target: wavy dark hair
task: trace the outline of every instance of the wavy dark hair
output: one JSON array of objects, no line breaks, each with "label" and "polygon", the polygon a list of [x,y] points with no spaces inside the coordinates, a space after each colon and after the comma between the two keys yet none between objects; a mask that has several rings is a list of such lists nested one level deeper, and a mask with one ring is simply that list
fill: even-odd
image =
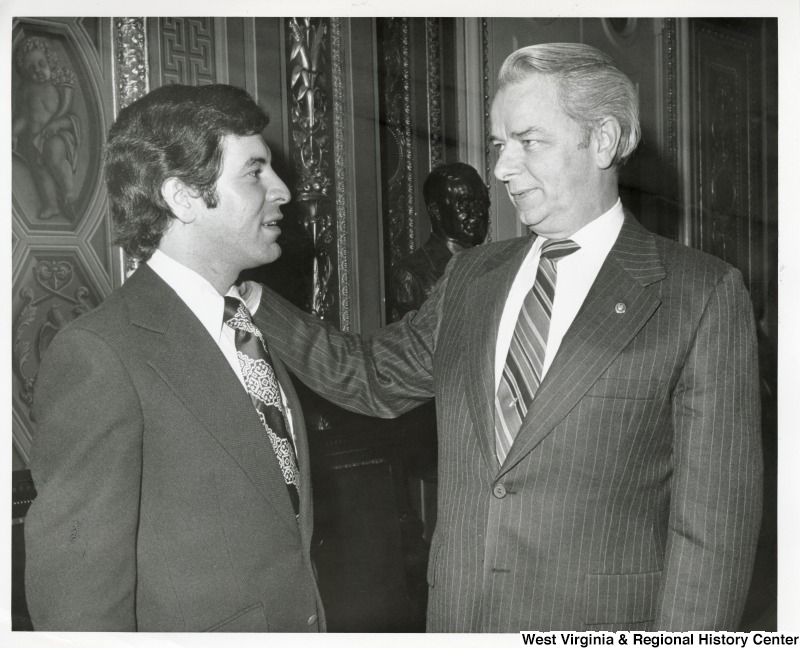
[{"label": "wavy dark hair", "polygon": [[122,110],[110,131],[104,154],[104,169],[115,233],[115,241],[130,255],[144,261],[152,255],[174,216],[161,193],[162,184],[170,177],[176,178],[199,193],[209,208],[217,206],[216,183],[221,171],[223,138],[228,135],[243,136],[261,134],[270,118],[245,90],[227,85],[188,86],[174,84],[158,88]]}]

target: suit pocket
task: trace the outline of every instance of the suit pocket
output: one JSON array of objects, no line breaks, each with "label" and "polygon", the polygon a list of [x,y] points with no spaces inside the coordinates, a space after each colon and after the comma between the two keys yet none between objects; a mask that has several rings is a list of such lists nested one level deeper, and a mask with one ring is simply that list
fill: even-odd
[{"label": "suit pocket", "polygon": [[657,398],[663,394],[666,385],[664,381],[646,379],[642,380],[634,380],[614,378],[599,378],[587,392],[586,397],[605,398],[627,400],[645,400]]},{"label": "suit pocket", "polygon": [[589,625],[594,624],[639,623],[653,620],[655,616],[655,606],[661,578],[661,571],[632,574],[587,574],[586,585],[587,607],[585,623]]},{"label": "suit pocket", "polygon": [[263,605],[261,602],[241,610],[207,629],[206,632],[268,632],[269,627]]}]

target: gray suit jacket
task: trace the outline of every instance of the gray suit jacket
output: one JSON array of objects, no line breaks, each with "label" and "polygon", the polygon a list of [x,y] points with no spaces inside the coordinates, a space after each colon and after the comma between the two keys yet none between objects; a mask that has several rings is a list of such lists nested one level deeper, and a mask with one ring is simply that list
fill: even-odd
[{"label": "gray suit jacket", "polygon": [[26,518],[26,594],[35,630],[180,631],[315,631],[324,628],[324,618],[309,555],[312,521],[308,449],[301,409],[283,365],[276,358],[274,367],[292,408],[301,479],[301,511],[298,525],[272,448],[251,401],[218,347],[186,305],[147,265],[142,265],[127,283],[95,310],[75,321],[57,335],[43,359],[36,386],[33,413],[38,425],[30,467],[38,494]]},{"label": "gray suit jacket", "polygon": [[323,396],[354,410],[388,417],[432,396],[436,396],[439,440],[438,518],[430,552],[428,626],[430,631],[609,630],[619,629],[666,630],[736,629],[748,589],[760,519],[762,471],[756,349],[752,308],[739,272],[719,259],[648,233],[630,215],[558,351],[506,460],[499,466],[494,449],[494,358],[498,324],[511,283],[532,241],[527,237],[478,247],[454,258],[441,284],[420,311],[364,340],[327,329],[276,298],[266,299],[257,321],[292,372]]}]

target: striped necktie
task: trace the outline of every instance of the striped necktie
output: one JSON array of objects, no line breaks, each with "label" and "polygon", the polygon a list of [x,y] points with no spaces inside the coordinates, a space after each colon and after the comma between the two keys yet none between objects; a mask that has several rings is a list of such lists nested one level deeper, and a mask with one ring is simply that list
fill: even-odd
[{"label": "striped necktie", "polygon": [[273,448],[286,484],[295,514],[299,514],[299,475],[294,448],[291,440],[288,435],[280,389],[262,333],[253,323],[248,310],[240,300],[234,297],[225,296],[224,323],[235,331],[235,343],[245,385]]},{"label": "striped necktie", "polygon": [[548,240],[542,246],[537,273],[533,287],[526,296],[521,308],[495,398],[495,422],[496,452],[500,465],[504,461],[526,415],[541,382],[543,364],[545,356],[557,276],[557,261],[579,249],[579,245],[568,239],[562,240]]}]

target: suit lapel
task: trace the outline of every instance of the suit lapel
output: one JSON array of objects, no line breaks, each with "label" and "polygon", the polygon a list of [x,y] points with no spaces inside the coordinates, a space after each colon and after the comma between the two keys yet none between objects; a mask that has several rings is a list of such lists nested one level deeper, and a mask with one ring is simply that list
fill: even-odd
[{"label": "suit lapel", "polygon": [[196,420],[239,466],[251,481],[256,489],[295,533],[299,533],[284,481],[270,443],[250,399],[219,348],[185,303],[145,264],[140,267],[130,281],[129,297],[131,322],[139,326],[161,333],[160,344],[154,344],[148,362]]},{"label": "suit lapel", "polygon": [[494,397],[495,393],[494,374],[497,334],[507,297],[520,266],[533,243],[534,237],[522,237],[509,243],[509,248],[487,258],[486,264],[468,290],[465,306],[466,312],[465,320],[472,329],[466,335],[466,361],[469,375],[466,380],[468,396],[467,401],[482,452],[491,471],[496,472],[499,467],[495,451],[494,424]]},{"label": "suit lapel", "polygon": [[647,286],[665,278],[665,270],[656,249],[654,238],[630,216],[626,216],[623,227],[574,321],[564,337],[552,364],[545,377],[502,468],[502,472],[509,470],[542,441],[572,409],[645,324],[661,303],[658,291]]}]

